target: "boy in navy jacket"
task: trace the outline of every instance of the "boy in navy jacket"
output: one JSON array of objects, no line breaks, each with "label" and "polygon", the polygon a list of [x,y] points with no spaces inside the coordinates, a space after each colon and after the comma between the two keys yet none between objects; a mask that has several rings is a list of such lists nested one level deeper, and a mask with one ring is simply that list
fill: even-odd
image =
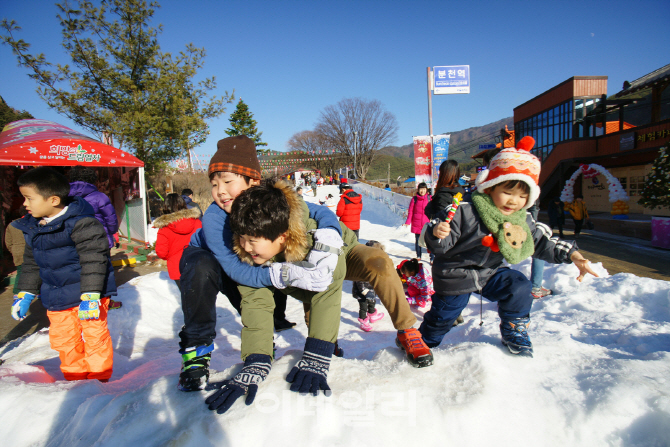
[{"label": "boy in navy jacket", "polygon": [[15,297],[12,307],[12,315],[16,320],[24,319],[31,303],[39,294],[50,321],[49,337],[52,349],[59,352],[62,371],[66,380],[98,379],[105,382],[112,376],[113,356],[113,346],[107,326],[107,312],[111,295],[116,295],[114,275],[110,259],[107,236],[102,225],[94,216],[93,207],[80,197],[68,197],[70,185],[66,177],[48,167],[40,167],[24,173],[18,180],[18,186],[25,199],[24,205],[29,214],[12,224],[24,233],[26,244],[22,274],[17,287],[22,291]]}]

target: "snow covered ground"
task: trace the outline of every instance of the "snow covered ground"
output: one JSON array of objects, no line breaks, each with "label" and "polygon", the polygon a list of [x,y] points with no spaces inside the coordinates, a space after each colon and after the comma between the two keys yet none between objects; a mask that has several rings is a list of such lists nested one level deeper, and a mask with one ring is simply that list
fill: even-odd
[{"label": "snow covered ground", "polygon": [[[411,368],[394,344],[395,332],[387,315],[369,334],[360,330],[356,321],[358,305],[351,295],[351,283],[345,281],[339,337],[346,358],[333,358],[328,379],[333,395],[305,396],[290,392],[284,377],[299,359],[307,332],[298,300],[289,300],[287,318],[298,323],[295,329],[276,334],[277,356],[268,379],[261,385],[254,405],[245,406],[241,398],[224,416],[208,410],[203,402],[208,393],[180,393],[175,387],[180,366],[176,336],[183,322],[178,289],[164,272],[139,277],[118,288],[123,308],[109,314],[109,325],[115,348],[114,373],[109,383],[63,381],[56,352],[49,348],[47,329],[15,341],[0,349],[0,438],[4,446],[201,446],[375,446],[379,445],[460,446],[670,446],[670,282],[641,278],[628,274],[609,275],[599,263],[594,266],[601,278],[587,277],[581,284],[576,281],[577,270],[573,265],[547,265],[544,284],[556,293],[534,303],[530,333],[535,349],[534,359],[512,357],[500,343],[496,305],[484,300],[480,326],[480,299],[474,294],[464,314],[466,322],[452,330],[434,352],[435,365],[420,369]],[[364,199],[360,240],[378,239],[395,262],[414,256],[414,237],[399,218],[379,203]],[[217,338],[212,360],[215,381],[234,376],[240,368],[240,319],[224,297],[217,304]],[[319,187],[319,199],[338,191],[336,186]],[[529,260],[514,267],[529,275]],[[316,202],[309,192],[304,199]],[[424,312],[414,310],[420,320]]]}]

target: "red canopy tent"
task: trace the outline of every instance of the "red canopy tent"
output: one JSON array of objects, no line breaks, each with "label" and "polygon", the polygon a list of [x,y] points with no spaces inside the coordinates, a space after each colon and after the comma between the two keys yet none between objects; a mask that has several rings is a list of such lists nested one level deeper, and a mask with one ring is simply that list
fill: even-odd
[{"label": "red canopy tent", "polygon": [[[119,210],[125,208],[122,219],[127,219],[127,226],[121,225],[119,234],[143,242],[147,242],[146,207],[146,189],[144,175],[144,163],[133,155],[101,142],[67,127],[50,121],[33,119],[10,122],[0,134],[0,166],[11,166],[16,168],[31,166],[48,166],[67,167],[81,165],[93,168],[113,168],[114,172],[109,178],[119,179],[118,190],[110,198],[117,209],[117,215],[121,216]],[[4,183],[2,187],[3,207],[4,214],[8,213],[17,193],[15,173],[8,172],[3,176]],[[141,225],[139,225],[140,215],[131,216],[128,211],[128,203],[133,200],[138,206],[141,199]],[[133,229],[130,224],[131,220],[137,223]]]}]

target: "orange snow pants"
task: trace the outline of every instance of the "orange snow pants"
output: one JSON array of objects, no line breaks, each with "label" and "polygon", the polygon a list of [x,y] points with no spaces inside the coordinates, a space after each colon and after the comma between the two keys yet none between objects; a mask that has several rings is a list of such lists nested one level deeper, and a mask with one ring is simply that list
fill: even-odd
[{"label": "orange snow pants", "polygon": [[59,353],[61,364],[60,368],[66,380],[98,379],[105,381],[111,377],[113,369],[113,345],[107,325],[107,316],[110,299],[106,297],[100,300],[100,318],[96,320],[80,320],[78,316],[78,306],[61,311],[46,311],[50,322],[49,336],[51,348]]}]

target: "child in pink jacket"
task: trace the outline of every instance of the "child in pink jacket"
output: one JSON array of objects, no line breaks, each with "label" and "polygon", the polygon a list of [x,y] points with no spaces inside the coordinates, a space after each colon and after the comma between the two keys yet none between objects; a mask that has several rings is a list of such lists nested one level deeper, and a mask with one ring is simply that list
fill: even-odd
[{"label": "child in pink jacket", "polygon": [[432,198],[428,191],[426,183],[420,182],[417,188],[417,194],[411,199],[408,210],[408,216],[405,225],[411,225],[410,230],[415,236],[415,249],[417,258],[421,260],[422,252],[422,248],[419,244],[419,238],[423,227],[429,220],[424,211],[426,207]]},{"label": "child in pink jacket", "polygon": [[425,269],[422,263],[418,259],[414,258],[413,259],[402,261],[397,267],[398,272],[408,287],[406,294],[410,304],[415,304],[420,308],[425,308],[428,302],[432,300],[432,295],[435,294],[432,277],[429,270]]}]

